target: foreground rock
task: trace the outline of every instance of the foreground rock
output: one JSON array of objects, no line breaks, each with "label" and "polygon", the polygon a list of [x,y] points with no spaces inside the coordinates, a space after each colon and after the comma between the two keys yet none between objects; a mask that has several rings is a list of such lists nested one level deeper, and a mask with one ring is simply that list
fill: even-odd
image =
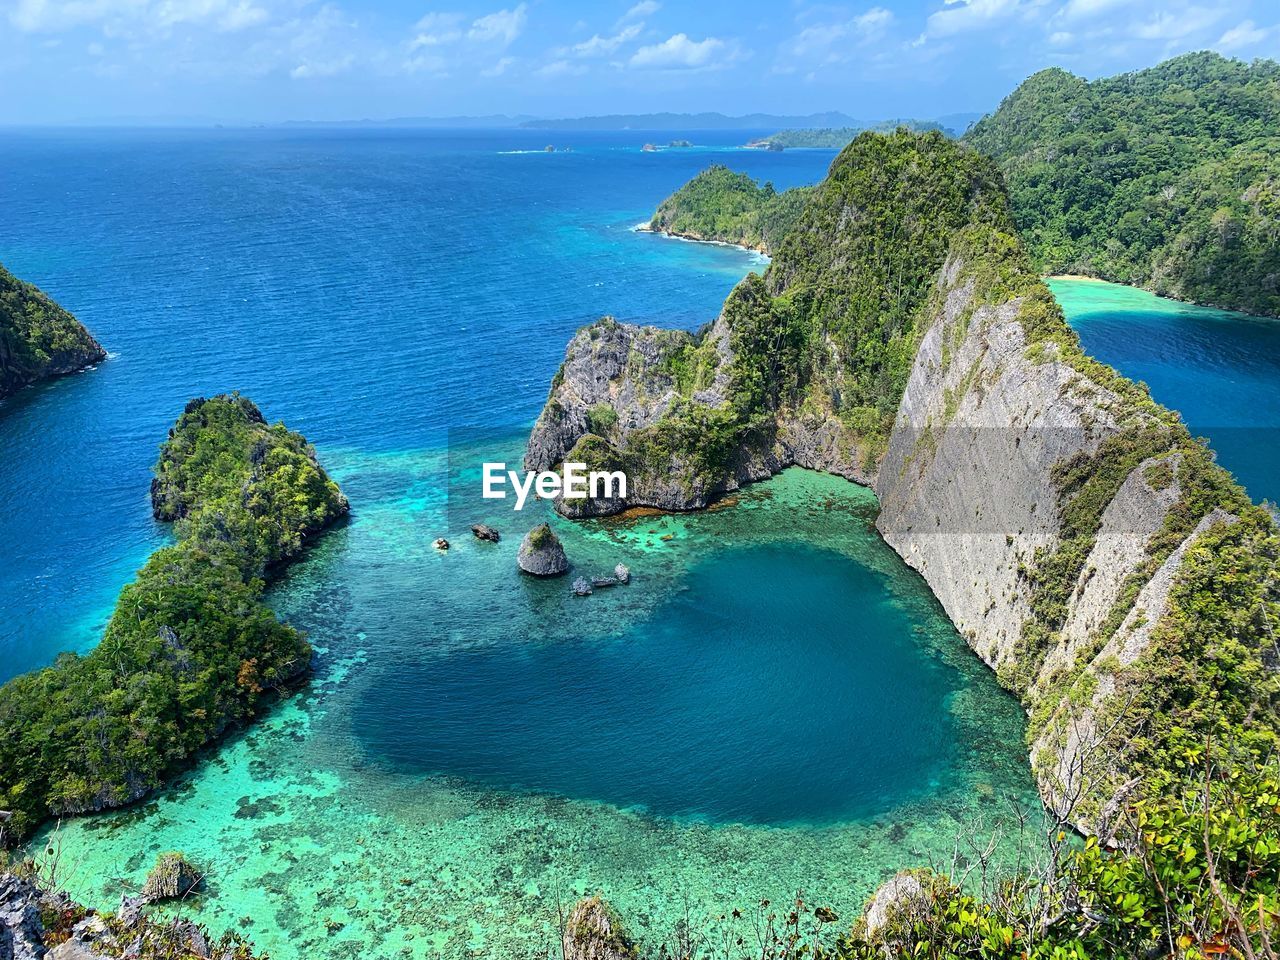
[{"label": "foreground rock", "polygon": [[0,960],[122,960],[127,957],[160,960],[256,960],[257,955],[243,939],[231,933],[214,940],[201,926],[186,920],[154,921],[142,915],[135,900],[127,899],[115,916],[86,909],[63,894],[48,892],[26,877],[10,873],[0,873]]},{"label": "foreground rock", "polygon": [[18,279],[0,266],[0,400],[27,385],[43,380],[73,373],[106,359],[106,352],[75,317],[34,286]]},{"label": "foreground rock", "polygon": [[199,886],[202,881],[202,874],[195,868],[178,852],[162,853],[148,876],[141,892],[141,898],[146,904],[181,898]]},{"label": "foreground rock", "polygon": [[575,595],[580,596],[589,596],[593,591],[593,584],[580,576],[572,583],[572,589]]},{"label": "foreground rock", "polygon": [[624,564],[620,563],[615,566],[614,574],[620,584],[629,584],[631,575],[629,568]]},{"label": "foreground rock", "polygon": [[568,569],[568,560],[562,545],[548,524],[543,523],[529,531],[522,540],[517,557],[518,566],[523,572],[540,577],[549,577],[563,575]]},{"label": "foreground rock", "polygon": [[580,901],[576,904],[565,926],[562,944],[564,960],[637,960],[639,953],[635,944],[628,934],[622,921],[610,904],[598,895]]}]

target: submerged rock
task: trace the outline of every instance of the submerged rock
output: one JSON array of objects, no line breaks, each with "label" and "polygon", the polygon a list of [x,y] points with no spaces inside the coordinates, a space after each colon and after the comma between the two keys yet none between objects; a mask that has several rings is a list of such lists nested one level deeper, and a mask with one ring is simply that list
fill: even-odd
[{"label": "submerged rock", "polygon": [[630,573],[629,569],[625,564],[619,563],[614,567],[614,574],[620,584],[628,584],[630,580]]},{"label": "submerged rock", "polygon": [[162,853],[148,876],[140,895],[141,900],[146,903],[154,903],[159,901],[179,898],[198,887],[202,880],[201,874],[179,852]]},{"label": "submerged rock", "polygon": [[522,540],[517,557],[518,566],[522,571],[532,575],[546,577],[562,575],[569,569],[567,557],[560,542],[547,524],[543,523],[529,531]]},{"label": "submerged rock", "polygon": [[618,585],[621,581],[615,577],[593,577],[591,580],[591,585],[596,588],[604,588]]},{"label": "submerged rock", "polygon": [[592,583],[589,583],[585,578],[579,577],[574,582],[572,586],[573,592],[578,596],[586,596],[592,594]]},{"label": "submerged rock", "polygon": [[636,945],[627,932],[619,916],[610,904],[598,895],[580,901],[576,904],[565,926],[562,942],[563,960],[635,960],[639,955]]},{"label": "submerged rock", "polygon": [[483,541],[494,542],[499,542],[500,536],[499,532],[495,529],[485,524],[482,523],[471,526],[471,530],[476,538]]}]

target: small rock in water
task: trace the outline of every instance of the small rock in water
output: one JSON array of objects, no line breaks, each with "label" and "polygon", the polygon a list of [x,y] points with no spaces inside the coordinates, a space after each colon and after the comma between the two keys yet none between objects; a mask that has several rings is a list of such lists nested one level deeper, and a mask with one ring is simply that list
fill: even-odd
[{"label": "small rock in water", "polygon": [[164,853],[159,857],[154,868],[148,875],[139,898],[146,903],[151,903],[183,897],[201,883],[202,878],[198,871],[178,852]]},{"label": "small rock in water", "polygon": [[517,556],[517,562],[520,569],[525,572],[537,576],[557,576],[566,573],[569,565],[564,549],[548,524],[543,523],[528,532],[522,540]]},{"label": "small rock in water", "polygon": [[446,538],[437,538],[434,542],[434,546],[437,550],[446,551],[449,549],[450,545]]},{"label": "small rock in water", "polygon": [[615,566],[614,574],[618,582],[622,584],[628,584],[630,579],[630,573],[629,568],[624,564],[620,563]]},{"label": "small rock in water", "polygon": [[592,584],[588,582],[585,578],[579,577],[574,582],[572,588],[574,593],[579,596],[586,596],[592,594]]},{"label": "small rock in water", "polygon": [[499,532],[495,529],[485,524],[481,523],[472,525],[471,530],[477,539],[484,541],[495,542],[499,542],[500,538]]},{"label": "small rock in water", "polygon": [[601,588],[614,586],[619,584],[620,580],[615,577],[593,577],[591,581],[591,585],[596,588]]}]

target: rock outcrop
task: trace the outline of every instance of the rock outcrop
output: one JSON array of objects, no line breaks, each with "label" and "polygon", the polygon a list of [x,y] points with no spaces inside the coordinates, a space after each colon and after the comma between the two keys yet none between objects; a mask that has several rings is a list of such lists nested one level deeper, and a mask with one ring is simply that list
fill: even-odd
[{"label": "rock outcrop", "polygon": [[622,921],[610,904],[599,896],[582,899],[576,904],[565,925],[562,946],[564,960],[638,960],[639,953],[634,942],[628,934]]},{"label": "rock outcrop", "polygon": [[106,352],[75,317],[34,286],[18,279],[0,266],[0,399],[38,381],[73,373],[106,359]]},{"label": "rock outcrop", "polygon": [[202,874],[185,859],[180,852],[168,852],[160,855],[155,865],[147,877],[140,895],[141,900],[145,903],[152,903],[181,898],[198,887],[202,881]]},{"label": "rock outcrop", "polygon": [[548,524],[543,523],[529,531],[522,540],[517,556],[517,564],[523,572],[540,577],[552,577],[564,574],[568,569],[568,560],[562,545]]}]

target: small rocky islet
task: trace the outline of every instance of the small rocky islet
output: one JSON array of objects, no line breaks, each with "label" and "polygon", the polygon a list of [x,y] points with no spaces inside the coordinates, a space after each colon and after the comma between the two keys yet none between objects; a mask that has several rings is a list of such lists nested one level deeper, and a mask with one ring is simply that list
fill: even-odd
[{"label": "small rocky islet", "polygon": [[75,317],[37,287],[21,280],[0,265],[0,401],[22,388],[42,381],[79,372],[108,358],[106,351]]}]

